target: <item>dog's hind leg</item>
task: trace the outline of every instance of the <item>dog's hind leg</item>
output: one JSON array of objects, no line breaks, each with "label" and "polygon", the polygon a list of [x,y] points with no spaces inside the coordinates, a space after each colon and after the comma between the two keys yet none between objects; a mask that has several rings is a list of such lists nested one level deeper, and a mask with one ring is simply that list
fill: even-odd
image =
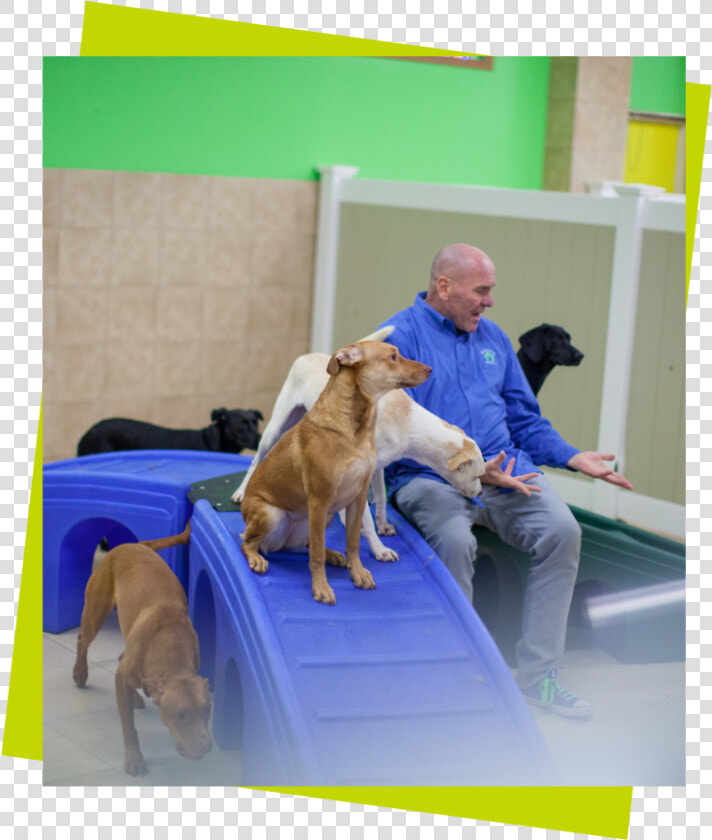
[{"label": "dog's hind leg", "polygon": [[86,588],[84,608],[82,612],[80,632],[77,639],[77,655],[73,671],[73,678],[76,685],[81,688],[86,685],[88,674],[87,652],[90,644],[95,638],[111,610],[115,606],[113,575],[113,564],[108,554],[91,575]]},{"label": "dog's hind leg", "polygon": [[[259,574],[263,574],[267,571],[269,564],[267,560],[259,553],[258,548],[262,535],[250,532],[250,536],[242,542],[241,548],[251,570]],[[249,532],[245,531],[246,537]]]},{"label": "dog's hind leg", "polygon": [[325,550],[325,557],[326,563],[336,567],[344,568],[348,566],[348,562],[346,556],[340,552],[327,548]]},{"label": "dog's hind leg", "polygon": [[268,568],[268,561],[260,554],[258,549],[265,538],[271,534],[279,523],[274,510],[266,504],[253,500],[247,510],[243,509],[243,514],[246,524],[245,530],[241,536],[243,541],[241,545],[242,552],[247,560],[251,570],[259,574],[264,574]]}]

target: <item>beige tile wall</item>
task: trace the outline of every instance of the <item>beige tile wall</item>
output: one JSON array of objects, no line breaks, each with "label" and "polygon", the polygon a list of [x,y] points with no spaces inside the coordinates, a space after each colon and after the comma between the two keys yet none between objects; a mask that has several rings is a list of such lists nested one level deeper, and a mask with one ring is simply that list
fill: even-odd
[{"label": "beige tile wall", "polygon": [[317,182],[189,176],[167,174],[46,169],[44,173],[44,460],[73,457],[79,437],[96,421],[113,416],[131,417],[171,427],[201,428],[209,424],[212,408],[259,408],[267,418],[293,358],[308,350],[316,217]]},{"label": "beige tile wall", "polygon": [[581,57],[578,62],[576,108],[573,139],[571,177],[571,191],[580,192],[585,191],[588,183],[600,180],[623,180],[625,172],[625,157],[628,130],[632,57]]},{"label": "beige tile wall", "polygon": [[586,192],[590,183],[602,180],[622,181],[624,177],[632,63],[631,57],[553,57],[551,61],[547,134],[543,184],[545,189],[578,192]]}]

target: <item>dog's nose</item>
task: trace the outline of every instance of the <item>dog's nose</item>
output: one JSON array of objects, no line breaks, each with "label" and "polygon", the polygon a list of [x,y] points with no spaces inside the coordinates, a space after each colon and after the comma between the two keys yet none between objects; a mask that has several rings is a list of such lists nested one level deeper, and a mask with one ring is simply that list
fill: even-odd
[{"label": "dog's nose", "polygon": [[432,368],[430,366],[426,365],[424,365],[425,370],[427,375],[429,376],[432,372]]}]

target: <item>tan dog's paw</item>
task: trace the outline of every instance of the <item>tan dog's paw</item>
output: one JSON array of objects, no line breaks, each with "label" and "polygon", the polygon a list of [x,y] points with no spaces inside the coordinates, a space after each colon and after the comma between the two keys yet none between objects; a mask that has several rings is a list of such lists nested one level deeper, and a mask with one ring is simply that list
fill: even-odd
[{"label": "tan dog's paw", "polygon": [[375,556],[378,561],[385,562],[391,562],[395,561],[399,559],[398,553],[391,549],[387,548],[384,545],[382,548],[375,552]]},{"label": "tan dog's paw", "polygon": [[333,566],[345,568],[349,565],[344,554],[327,548],[326,551],[326,562]]},{"label": "tan dog's paw", "polygon": [[264,574],[268,569],[269,563],[260,555],[258,554],[254,556],[247,559],[251,570],[259,574]]},{"label": "tan dog's paw", "polygon": [[375,589],[376,586],[370,571],[364,568],[356,572],[351,571],[352,578],[355,586],[364,589]]},{"label": "tan dog's paw", "polygon": [[73,672],[73,679],[77,687],[81,688],[85,687],[88,676],[88,666],[86,661],[81,663],[77,662],[74,667]]},{"label": "tan dog's paw", "polygon": [[319,586],[313,586],[313,595],[315,600],[322,603],[330,605],[334,605],[336,601],[335,595],[331,587],[326,583]]},{"label": "tan dog's paw", "polygon": [[393,536],[397,534],[396,528],[390,523],[387,522],[378,526],[378,534],[384,536]]},{"label": "tan dog's paw", "polygon": [[131,752],[127,751],[125,756],[124,771],[131,776],[143,776],[148,773],[148,769],[140,752],[141,751]]}]

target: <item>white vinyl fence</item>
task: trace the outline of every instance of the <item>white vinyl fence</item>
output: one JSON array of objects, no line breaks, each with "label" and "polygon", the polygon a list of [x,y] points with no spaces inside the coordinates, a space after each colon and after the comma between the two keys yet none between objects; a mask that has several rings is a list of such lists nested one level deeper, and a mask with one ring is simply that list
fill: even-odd
[{"label": "white vinyl fence", "polygon": [[[332,352],[338,291],[340,246],[345,233],[343,225],[344,207],[394,208],[445,214],[465,214],[479,218],[490,217],[502,220],[531,220],[609,228],[614,231],[612,262],[610,274],[608,317],[604,340],[602,388],[596,405],[599,411],[597,450],[615,452],[620,472],[626,473],[626,435],[631,423],[649,424],[650,417],[628,417],[642,254],[647,232],[664,232],[681,236],[684,244],[685,222],[684,196],[668,196],[656,188],[643,185],[605,184],[597,195],[357,179],[358,167],[330,166],[318,169],[321,176],[312,315],[311,351]],[[684,537],[684,504],[657,497],[654,487],[647,494],[623,491],[601,481],[585,481],[560,471],[547,471],[559,494],[569,503],[609,517],[623,519],[646,528]],[[670,277],[684,299],[684,260],[679,275]],[[651,446],[650,459],[655,458],[657,447],[670,447],[670,440],[658,440]],[[684,439],[675,443],[684,459]],[[373,322],[384,318],[375,306]],[[370,247],[370,242],[363,242],[363,250]],[[413,299],[404,300],[402,306],[407,306]]]}]

